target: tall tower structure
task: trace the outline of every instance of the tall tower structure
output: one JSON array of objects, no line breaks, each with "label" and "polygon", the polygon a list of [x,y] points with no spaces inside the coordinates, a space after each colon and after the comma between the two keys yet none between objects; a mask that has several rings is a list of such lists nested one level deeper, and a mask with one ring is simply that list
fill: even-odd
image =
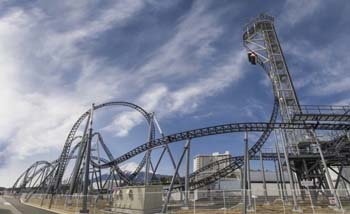
[{"label": "tall tower structure", "polygon": [[[260,64],[267,73],[272,83],[274,94],[278,98],[280,109],[281,120],[286,123],[291,122],[294,114],[301,114],[301,109],[299,103],[285,59],[284,55],[275,30],[273,17],[267,14],[261,14],[245,26],[243,37],[244,45],[248,50],[248,59],[253,64]],[[302,133],[301,131],[295,131],[291,132],[287,132],[288,145],[293,148],[297,148],[297,143],[303,139],[306,133]],[[295,151],[297,149],[291,149]]]},{"label": "tall tower structure", "polygon": [[[261,65],[268,75],[272,83],[274,94],[277,98],[279,103],[281,119],[284,123],[297,122],[292,120],[294,116],[302,114],[301,109],[285,59],[284,55],[275,30],[273,17],[267,14],[261,14],[245,26],[243,37],[244,46],[248,49],[248,58],[251,63]],[[321,162],[317,163],[321,173],[316,172],[319,184],[324,183],[331,192],[336,202],[336,207],[341,209],[341,204],[337,195],[334,189],[333,182],[328,171],[327,164],[324,158],[322,150],[314,130],[287,130],[281,132],[281,140],[290,181],[292,192],[294,205],[293,209],[298,211],[298,203],[296,197],[293,174],[291,170],[289,158],[289,152],[291,152],[300,154],[299,149],[299,142],[310,142],[311,137],[315,141],[308,145],[316,148],[320,155]],[[312,178],[307,174],[310,168],[305,160],[302,160],[298,172],[296,173],[299,184],[301,186],[300,179],[305,178]],[[285,141],[286,139],[289,151],[286,148]],[[311,177],[315,180],[315,176]]]},{"label": "tall tower structure", "polygon": [[[260,64],[268,75],[272,83],[274,95],[278,99],[281,118],[283,122],[288,123],[292,121],[294,114],[301,114],[301,109],[299,103],[287,65],[274,26],[274,18],[267,14],[260,14],[260,15],[247,24],[243,36],[244,45],[248,50],[248,59],[253,64]],[[299,210],[292,171],[290,165],[288,154],[290,152],[299,153],[298,144],[306,134],[301,131],[289,130],[281,132],[282,148],[283,148],[293,197],[293,210]]]}]

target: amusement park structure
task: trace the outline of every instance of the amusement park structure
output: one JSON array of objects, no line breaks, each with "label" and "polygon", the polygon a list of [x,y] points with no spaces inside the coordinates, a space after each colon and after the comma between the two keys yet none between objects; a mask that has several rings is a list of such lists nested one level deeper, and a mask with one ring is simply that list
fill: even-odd
[{"label": "amusement park structure", "polygon": [[[175,192],[181,192],[184,196],[184,206],[188,206],[190,192],[213,183],[231,174],[236,170],[243,169],[242,213],[246,213],[251,205],[251,194],[249,160],[261,160],[263,168],[263,161],[272,160],[277,163],[276,173],[279,180],[283,200],[288,200],[286,185],[282,185],[284,179],[282,175],[284,170],[287,170],[293,205],[292,209],[296,212],[300,211],[299,200],[305,198],[305,190],[310,189],[326,195],[334,201],[335,210],[343,210],[342,201],[343,196],[339,196],[336,191],[341,180],[350,186],[350,179],[345,177],[342,172],[350,165],[350,143],[349,139],[350,121],[350,106],[324,106],[312,105],[304,106],[300,105],[274,26],[274,18],[267,14],[261,14],[244,27],[243,43],[248,52],[248,59],[251,64],[261,66],[271,81],[274,104],[269,121],[265,122],[233,123],[193,129],[169,135],[164,134],[154,113],[148,112],[140,106],[127,102],[110,102],[98,105],[92,105],[90,109],[81,115],[70,130],[59,158],[53,161],[39,161],[30,166],[14,183],[12,190],[14,194],[25,194],[25,200],[29,200],[34,194],[40,193],[43,199],[49,199],[51,204],[55,195],[63,194],[67,196],[67,201],[69,205],[69,197],[75,194],[83,195],[83,200],[81,213],[88,213],[88,194],[101,195],[111,193],[113,186],[153,185],[159,166],[165,155],[169,156],[174,171],[170,183],[163,187],[164,195],[162,202],[161,212],[166,214],[171,196]],[[106,145],[101,134],[93,128],[95,111],[118,106],[122,106],[130,108],[140,113],[148,123],[148,139],[137,147],[116,158]],[[189,168],[191,141],[197,138],[237,132],[245,132],[244,143],[244,155],[232,157],[213,162],[191,173]],[[126,173],[118,165],[141,154],[143,158],[134,172]],[[177,142],[186,142],[178,162],[167,145]],[[275,142],[276,152],[263,153],[262,146],[271,137]],[[253,146],[248,148],[249,132],[262,132],[260,136]],[[220,169],[205,177],[200,176],[202,172],[224,163],[225,167]],[[156,148],[161,150],[156,162],[152,163],[151,154]],[[184,163],[186,170],[185,175],[181,176],[179,170]],[[135,180],[145,168],[142,182]],[[331,177],[330,170],[337,175],[335,185]],[[319,133],[327,134],[328,138],[319,138]],[[103,180],[101,174],[108,174],[107,179]]]}]

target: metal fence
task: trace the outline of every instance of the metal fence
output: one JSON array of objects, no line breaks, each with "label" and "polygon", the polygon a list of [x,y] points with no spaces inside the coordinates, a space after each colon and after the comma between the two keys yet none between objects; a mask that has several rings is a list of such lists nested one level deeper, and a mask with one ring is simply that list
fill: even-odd
[{"label": "metal fence", "polygon": [[[94,214],[121,213],[136,213],[134,214],[162,213],[162,208],[165,213],[187,214],[191,213],[196,214],[208,213],[213,214],[236,214],[243,212],[242,193],[241,189],[235,190],[197,190],[189,192],[187,201],[183,191],[173,192],[165,210],[163,207],[166,197],[166,191],[162,192],[156,192],[128,191],[120,192],[116,191],[112,194],[92,195],[87,197],[89,213]],[[246,207],[247,213],[271,214],[274,213],[293,213],[297,212],[308,213],[350,213],[350,197],[348,189],[337,189],[337,196],[340,200],[341,206],[339,210],[335,205],[335,199],[329,190],[307,189],[297,190],[298,196],[295,203],[289,192],[287,195],[277,192],[266,196],[255,192],[247,192]],[[82,208],[83,199],[83,195],[56,195],[51,199],[50,195],[42,194],[35,194],[26,200],[26,195],[22,194],[20,198],[22,202],[32,206],[48,209],[62,213],[79,213]],[[297,209],[294,208],[297,202]]]}]

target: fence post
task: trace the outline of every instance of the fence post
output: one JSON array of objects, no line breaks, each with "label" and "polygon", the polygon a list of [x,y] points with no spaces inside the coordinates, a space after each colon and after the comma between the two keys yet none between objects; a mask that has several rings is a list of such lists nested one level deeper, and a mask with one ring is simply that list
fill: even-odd
[{"label": "fence post", "polygon": [[226,208],[227,210],[226,205],[225,192],[225,190],[223,190],[223,194],[224,208],[224,213],[226,214]]},{"label": "fence post", "polygon": [[311,194],[309,189],[308,186],[306,186],[309,197],[310,202],[312,210],[313,210],[313,213],[315,213],[314,206]]},{"label": "fence post", "polygon": [[194,197],[193,204],[193,213],[196,214],[196,201]]}]

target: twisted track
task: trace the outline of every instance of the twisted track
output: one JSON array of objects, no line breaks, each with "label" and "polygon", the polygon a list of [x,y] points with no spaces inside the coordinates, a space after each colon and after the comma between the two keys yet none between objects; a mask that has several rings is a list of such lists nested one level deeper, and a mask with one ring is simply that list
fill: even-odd
[{"label": "twisted track", "polygon": [[[214,166],[218,166],[223,163],[227,163],[228,161],[235,166],[237,166],[242,167],[241,163],[243,162],[243,156],[239,156],[237,157],[229,158],[228,160],[224,159],[217,161],[211,163],[201,168],[194,172],[190,175],[190,183],[193,183],[198,175],[202,172],[206,171]],[[270,135],[273,129],[266,129],[262,134],[256,143],[249,149],[248,153],[250,158],[254,156],[262,147]],[[272,113],[270,119],[270,123],[275,123],[278,113],[279,103],[277,99],[275,99],[273,108]]]},{"label": "twisted track", "polygon": [[180,141],[208,136],[216,135],[239,132],[263,132],[270,129],[304,129],[327,130],[350,130],[350,124],[320,123],[309,122],[301,123],[279,123],[257,122],[253,122],[249,123],[234,123],[214,126],[196,129],[182,132],[162,137],[150,142],[145,143],[139,146],[110,162],[109,163],[100,165],[103,168],[110,167],[115,163],[119,164],[129,159],[150,149],[156,148],[166,144],[168,144]]},{"label": "twisted track", "polygon": [[[83,121],[90,115],[89,110],[80,116],[80,117],[75,123],[69,133],[66,140],[64,145],[63,150],[58,160],[58,164],[56,172],[54,174],[53,179],[50,184],[49,193],[55,193],[58,189],[60,184],[63,177],[64,172],[66,168],[70,150],[71,145],[75,137],[77,131]],[[155,130],[149,114],[142,108],[132,103],[126,102],[109,102],[95,106],[94,111],[105,107],[112,106],[125,106],[133,109],[141,113],[145,117],[147,121],[151,126],[151,139],[154,139],[155,135]],[[123,180],[123,177],[127,183],[128,181],[127,176],[123,174],[119,167],[115,164],[113,164],[116,171],[121,173],[120,176]],[[145,162],[143,159],[137,169],[139,173]]]}]

